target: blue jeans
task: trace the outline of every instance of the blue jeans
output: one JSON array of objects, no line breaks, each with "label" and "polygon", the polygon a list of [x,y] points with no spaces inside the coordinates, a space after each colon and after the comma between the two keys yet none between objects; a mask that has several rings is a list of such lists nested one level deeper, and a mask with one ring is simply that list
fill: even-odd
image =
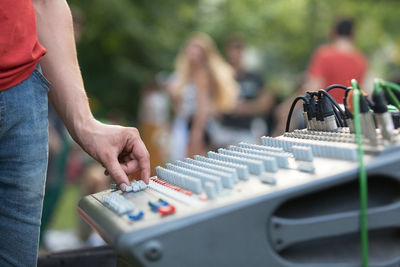
[{"label": "blue jeans", "polygon": [[7,90],[0,92],[0,266],[36,266],[38,249],[39,229],[40,225],[48,154],[48,101],[47,96],[49,88],[49,84],[41,73],[39,64],[30,77],[19,84]]}]

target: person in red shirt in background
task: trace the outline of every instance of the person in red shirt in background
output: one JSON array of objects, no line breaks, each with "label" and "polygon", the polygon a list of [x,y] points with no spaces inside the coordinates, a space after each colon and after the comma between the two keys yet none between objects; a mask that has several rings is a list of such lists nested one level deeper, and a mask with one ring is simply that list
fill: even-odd
[{"label": "person in red shirt in background", "polygon": [[[354,46],[353,39],[353,20],[345,19],[339,21],[331,33],[332,44],[320,46],[316,51],[313,56],[307,71],[307,80],[305,86],[306,90],[316,90],[328,87],[329,85],[336,84],[342,84],[349,87],[353,78],[362,83],[367,70],[367,61],[364,55]],[[339,103],[343,103],[344,91],[342,90],[333,90],[329,92],[335,99]]]},{"label": "person in red shirt in background", "polygon": [[[306,74],[305,81],[299,90],[296,91],[295,95],[278,106],[276,110],[277,125],[275,135],[282,134],[286,123],[287,114],[295,97],[302,95],[307,91],[316,91],[327,87],[333,84],[342,84],[349,87],[353,78],[362,83],[366,74],[368,66],[367,60],[363,54],[355,47],[353,40],[354,35],[353,28],[354,22],[350,19],[342,19],[336,23],[335,27],[333,27],[330,35],[331,43],[323,45],[317,48],[313,55]],[[343,103],[344,90],[331,90],[330,93],[339,104]]]},{"label": "person in red shirt in background", "polygon": [[129,183],[128,176],[141,169],[141,179],[148,182],[150,171],[149,154],[136,128],[103,124],[95,119],[90,110],[76,54],[71,14],[66,0],[0,0],[0,266],[36,266],[37,259],[40,219],[41,215],[48,154],[48,97],[73,138],[85,151],[102,164],[119,186],[124,192]]}]

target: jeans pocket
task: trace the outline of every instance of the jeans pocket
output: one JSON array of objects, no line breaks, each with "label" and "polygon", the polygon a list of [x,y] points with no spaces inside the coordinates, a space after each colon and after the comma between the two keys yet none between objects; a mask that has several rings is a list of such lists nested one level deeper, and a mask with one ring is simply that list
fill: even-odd
[{"label": "jeans pocket", "polygon": [[45,77],[42,73],[41,71],[40,71],[36,68],[33,73],[41,82],[46,90],[48,92],[50,88],[51,84]]}]

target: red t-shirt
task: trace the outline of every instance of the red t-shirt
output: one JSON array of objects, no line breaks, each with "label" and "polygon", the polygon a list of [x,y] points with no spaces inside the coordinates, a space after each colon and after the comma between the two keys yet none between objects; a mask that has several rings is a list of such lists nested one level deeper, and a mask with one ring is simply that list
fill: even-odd
[{"label": "red t-shirt", "polygon": [[37,37],[35,11],[31,0],[0,0],[0,90],[4,90],[16,85],[26,79],[31,75],[37,64],[46,51],[45,48],[40,45]]},{"label": "red t-shirt", "polygon": [[[367,69],[367,61],[363,54],[356,50],[349,52],[342,51],[331,45],[324,45],[317,49],[317,50],[313,56],[308,71],[308,75],[322,79],[324,88],[333,84],[342,84],[349,87],[351,84],[351,79],[356,79],[360,84],[363,80]],[[343,103],[344,90],[330,90],[330,93],[338,103]]]}]

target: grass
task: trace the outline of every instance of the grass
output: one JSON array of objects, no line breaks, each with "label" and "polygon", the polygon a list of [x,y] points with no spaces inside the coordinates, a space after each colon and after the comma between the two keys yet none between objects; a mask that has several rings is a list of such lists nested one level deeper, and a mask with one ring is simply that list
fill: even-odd
[{"label": "grass", "polygon": [[50,228],[54,230],[75,229],[77,226],[78,219],[79,213],[78,215],[77,209],[78,203],[81,197],[79,185],[75,184],[66,184],[63,192],[58,202],[53,218]]}]

